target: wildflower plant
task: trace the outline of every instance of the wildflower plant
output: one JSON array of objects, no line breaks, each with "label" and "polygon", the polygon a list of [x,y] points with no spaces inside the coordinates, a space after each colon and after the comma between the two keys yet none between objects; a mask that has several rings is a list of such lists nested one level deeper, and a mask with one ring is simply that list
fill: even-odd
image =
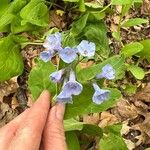
[{"label": "wildflower plant", "polygon": [[[90,41],[84,40],[81,41],[77,46],[73,47],[68,47],[70,46],[63,47],[62,44],[62,37],[61,33],[57,32],[54,34],[52,34],[47,37],[45,42],[44,42],[43,46],[46,50],[40,53],[40,59],[45,62],[50,61],[54,55],[52,55],[52,53],[56,55],[65,63],[66,63],[65,68],[63,68],[50,74],[49,79],[53,82],[58,84],[62,84],[59,94],[57,92],[56,101],[64,103],[72,103],[73,105],[73,97],[81,94],[84,89],[82,84],[77,81],[76,78],[76,69],[74,66],[75,63],[77,58],[80,59],[81,57],[86,58],[90,58],[95,56],[96,50],[96,44]],[[100,74],[98,74],[88,81],[91,86],[93,86],[94,91],[93,95],[91,99],[94,103],[98,105],[109,99],[110,91],[111,90],[107,90],[100,88],[96,82],[96,80],[101,80],[102,78],[110,80],[115,79],[115,71],[112,65],[108,64],[107,64],[103,66]],[[80,60],[78,60],[78,61],[76,65],[80,64]],[[58,69],[58,63],[57,65],[56,63],[57,67]]]}]

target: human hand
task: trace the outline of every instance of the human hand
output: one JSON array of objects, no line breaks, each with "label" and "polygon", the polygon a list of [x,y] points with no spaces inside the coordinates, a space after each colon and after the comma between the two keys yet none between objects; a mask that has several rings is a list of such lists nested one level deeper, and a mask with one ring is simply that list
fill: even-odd
[{"label": "human hand", "polygon": [[0,150],[36,150],[40,149],[47,150],[67,150],[67,148],[65,140],[63,124],[63,119],[65,108],[63,104],[59,103],[58,103],[53,107],[50,110],[50,96],[48,92],[49,91],[44,91],[40,96],[33,106],[25,111],[9,123],[0,129]]}]

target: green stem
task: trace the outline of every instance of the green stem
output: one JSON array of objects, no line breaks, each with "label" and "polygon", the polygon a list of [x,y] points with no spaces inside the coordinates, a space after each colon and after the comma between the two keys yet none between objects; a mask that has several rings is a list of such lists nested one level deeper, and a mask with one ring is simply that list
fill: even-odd
[{"label": "green stem", "polygon": [[24,45],[43,45],[43,43],[37,43],[31,42],[27,42],[25,43],[21,43]]},{"label": "green stem", "polygon": [[104,11],[112,5],[112,3],[109,4],[100,11],[100,13]]}]

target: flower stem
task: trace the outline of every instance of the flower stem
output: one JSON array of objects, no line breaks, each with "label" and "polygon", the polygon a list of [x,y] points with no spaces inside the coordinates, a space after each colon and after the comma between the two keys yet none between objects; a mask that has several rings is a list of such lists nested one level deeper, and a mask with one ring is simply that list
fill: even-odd
[{"label": "flower stem", "polygon": [[94,82],[92,84],[95,91],[101,90],[100,89],[100,87],[96,84],[98,83]]}]

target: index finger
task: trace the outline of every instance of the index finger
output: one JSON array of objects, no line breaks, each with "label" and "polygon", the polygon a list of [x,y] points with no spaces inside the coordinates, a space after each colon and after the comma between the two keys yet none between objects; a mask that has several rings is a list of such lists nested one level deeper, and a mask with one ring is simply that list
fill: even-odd
[{"label": "index finger", "polygon": [[18,150],[23,149],[38,149],[40,144],[42,132],[45,125],[46,121],[50,106],[50,95],[48,91],[44,91],[40,96],[33,106],[31,108],[28,113],[28,115],[26,119],[22,123],[17,131],[14,139],[12,140],[11,145],[11,149],[15,149],[16,150],[16,147]]}]

